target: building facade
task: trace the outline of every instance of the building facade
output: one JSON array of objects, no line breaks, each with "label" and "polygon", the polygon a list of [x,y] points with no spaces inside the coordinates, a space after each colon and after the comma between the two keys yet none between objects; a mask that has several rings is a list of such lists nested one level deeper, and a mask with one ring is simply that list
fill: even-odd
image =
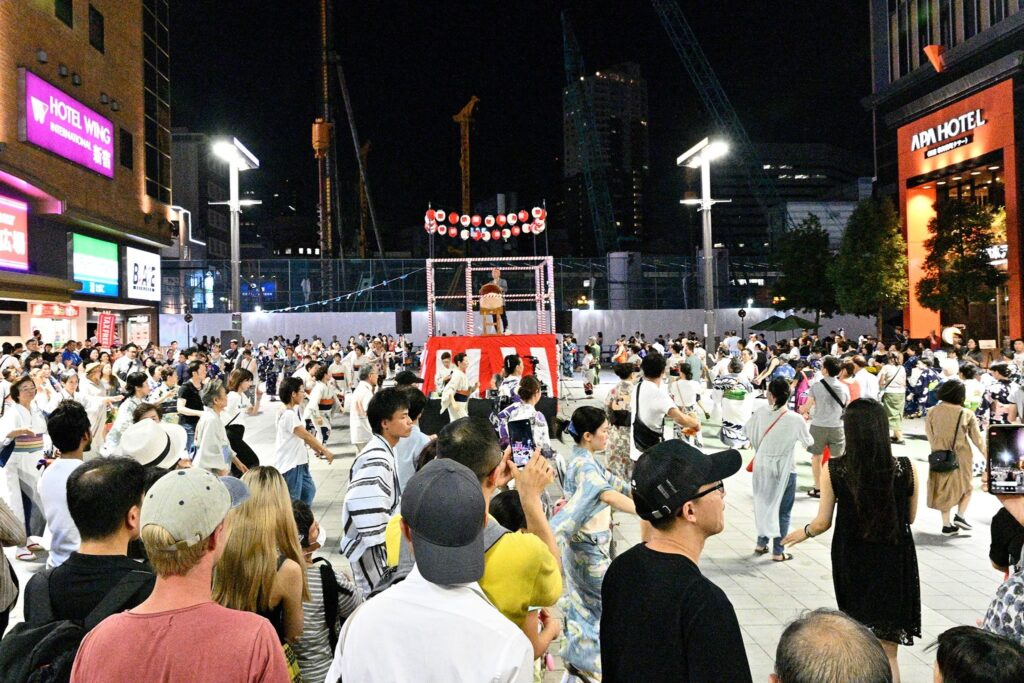
[{"label": "building facade", "polygon": [[1020,199],[1024,185],[1018,169],[1024,135],[1024,3],[1019,0],[872,0],[871,7],[873,92],[867,103],[875,118],[876,191],[897,201],[908,246],[910,301],[903,318],[913,337],[923,337],[942,324],[939,313],[924,308],[916,301],[915,286],[922,279],[929,223],[943,203],[956,198],[1005,209],[1007,287],[996,296],[996,326],[992,335],[1018,337],[1024,332]]},{"label": "building facade", "polygon": [[[639,65],[627,62],[598,72],[571,86],[584,90],[576,101],[592,101],[599,140],[600,153],[596,165],[607,180],[615,222],[617,245],[606,245],[610,250],[616,248],[638,249],[644,238],[645,212],[645,194],[650,162],[648,135],[648,105],[646,81],[641,77]],[[571,111],[568,91],[563,91],[564,199],[561,208],[562,230],[573,255],[593,255],[594,235],[585,178],[580,158],[576,117],[582,113]]]},{"label": "building facade", "polygon": [[[760,259],[767,262],[772,244],[773,231],[782,229],[787,223],[799,221],[803,216],[797,206],[817,205],[818,216],[825,224],[827,212],[834,208],[841,213],[848,202],[856,202],[861,196],[860,179],[870,174],[870,160],[829,144],[815,143],[762,143],[754,145],[755,152],[765,171],[775,185],[782,206],[769,206],[771,218],[751,190],[742,168],[734,158],[726,155],[711,165],[711,186],[714,199],[728,200],[728,203],[716,204],[712,212],[715,248],[727,250],[732,257]],[[688,175],[689,190],[699,193],[699,171]],[[691,215],[694,229],[699,229],[699,217],[694,210]]]},{"label": "building facade", "polygon": [[171,244],[176,217],[171,210],[168,54],[168,0],[41,0],[0,3],[0,337],[24,338],[38,329],[46,341],[59,343],[95,335],[100,314],[113,314],[117,340],[144,343],[156,339],[161,283],[159,249]]}]

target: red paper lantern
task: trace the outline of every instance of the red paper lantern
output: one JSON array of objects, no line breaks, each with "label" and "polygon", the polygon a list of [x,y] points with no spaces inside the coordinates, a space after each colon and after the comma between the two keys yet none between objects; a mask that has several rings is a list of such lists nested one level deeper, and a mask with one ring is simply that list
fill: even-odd
[{"label": "red paper lantern", "polygon": [[541,207],[534,207],[531,212],[533,218],[540,218],[543,211]]},{"label": "red paper lantern", "polygon": [[475,242],[480,240],[482,236],[481,231],[477,230],[476,230],[472,232],[472,238]]},{"label": "red paper lantern", "polygon": [[518,214],[518,218],[521,223],[524,223],[528,221],[531,215],[525,210],[521,210]]},{"label": "red paper lantern", "polygon": [[508,240],[511,235],[511,230],[508,228],[506,228],[501,231],[501,235],[503,239]]},{"label": "red paper lantern", "polygon": [[542,208],[540,214],[542,214],[538,217],[543,220],[544,219],[546,219],[547,214],[546,209]]},{"label": "red paper lantern", "polygon": [[519,226],[513,226],[511,229],[511,234],[514,236],[519,236],[521,231]]},{"label": "red paper lantern", "polygon": [[513,225],[517,223],[518,219],[518,217],[516,213],[509,213],[507,216],[507,220],[508,224]]},{"label": "red paper lantern", "polygon": [[496,240],[500,239],[501,235],[501,231],[500,231],[496,229],[491,232],[491,235],[492,239]]},{"label": "red paper lantern", "polygon": [[495,223],[495,218],[491,215],[487,215],[484,219],[484,225],[489,228],[493,227]]},{"label": "red paper lantern", "polygon": [[504,226],[506,223],[506,216],[502,214],[500,214],[496,216],[495,221],[498,226]]},{"label": "red paper lantern", "polygon": [[525,222],[522,226],[522,232],[525,234],[529,234],[531,231],[531,224]]},{"label": "red paper lantern", "polygon": [[458,222],[459,217],[457,213],[453,212],[451,212],[448,216],[448,222],[452,224],[454,224]]},{"label": "red paper lantern", "polygon": [[534,225],[534,234],[540,234],[544,231],[545,227],[542,222],[538,222],[538,223]]},{"label": "red paper lantern", "polygon": [[480,226],[482,221],[482,217],[479,215],[473,215],[471,218],[471,224],[476,227]]},{"label": "red paper lantern", "polygon": [[454,238],[458,233],[458,232],[457,228],[453,226],[448,229],[448,236]]}]

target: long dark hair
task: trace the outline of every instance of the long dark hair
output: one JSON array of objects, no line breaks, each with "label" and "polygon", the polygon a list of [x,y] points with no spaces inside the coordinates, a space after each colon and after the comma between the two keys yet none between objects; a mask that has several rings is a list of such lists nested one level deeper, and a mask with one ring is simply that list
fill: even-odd
[{"label": "long dark hair", "polygon": [[872,542],[895,543],[898,537],[898,516],[893,491],[895,463],[892,455],[887,416],[883,407],[876,399],[862,398],[849,403],[844,416],[844,429],[846,441],[846,452],[842,459],[849,473],[849,486],[864,540]]}]

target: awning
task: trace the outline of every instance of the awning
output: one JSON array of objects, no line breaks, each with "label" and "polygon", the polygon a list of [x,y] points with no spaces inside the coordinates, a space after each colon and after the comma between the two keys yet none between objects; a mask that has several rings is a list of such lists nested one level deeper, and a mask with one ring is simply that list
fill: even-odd
[{"label": "awning", "polygon": [[48,276],[7,271],[0,271],[0,298],[63,303],[69,303],[72,295],[81,287],[80,283],[70,280]]}]

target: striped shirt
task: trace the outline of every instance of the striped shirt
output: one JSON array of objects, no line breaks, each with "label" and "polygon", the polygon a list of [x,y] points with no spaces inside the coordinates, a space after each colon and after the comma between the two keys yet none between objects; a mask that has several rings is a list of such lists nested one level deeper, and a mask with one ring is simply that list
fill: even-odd
[{"label": "striped shirt", "polygon": [[[357,584],[367,596],[386,568],[385,533],[390,518],[398,511],[400,500],[400,488],[394,451],[384,438],[375,434],[359,454],[352,465],[348,489],[345,495],[342,511],[343,535],[341,541],[341,552],[349,559]],[[366,555],[368,562],[359,562]]]},{"label": "striped shirt", "polygon": [[[304,628],[301,636],[292,646],[297,658],[304,683],[323,683],[333,660],[334,652],[330,643],[325,611],[321,567],[326,566],[319,563],[306,567],[306,572],[310,596],[310,600],[303,603]],[[336,573],[338,588],[338,622],[335,633],[340,633],[341,625],[362,601],[359,591],[343,573]]]}]

